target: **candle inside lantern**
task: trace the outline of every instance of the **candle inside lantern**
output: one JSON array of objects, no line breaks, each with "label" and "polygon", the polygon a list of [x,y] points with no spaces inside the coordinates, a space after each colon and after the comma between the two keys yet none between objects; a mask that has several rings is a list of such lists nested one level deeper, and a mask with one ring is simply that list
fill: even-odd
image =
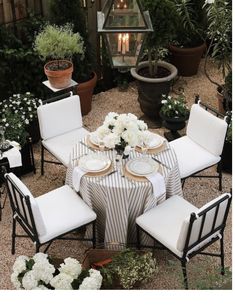
[{"label": "candle inside lantern", "polygon": [[129,35],[127,32],[126,37],[126,52],[129,52]]},{"label": "candle inside lantern", "polygon": [[125,55],[126,51],[126,37],[125,33],[122,37],[122,54]]},{"label": "candle inside lantern", "polygon": [[118,37],[118,52],[121,52],[122,48],[122,34],[119,34]]}]

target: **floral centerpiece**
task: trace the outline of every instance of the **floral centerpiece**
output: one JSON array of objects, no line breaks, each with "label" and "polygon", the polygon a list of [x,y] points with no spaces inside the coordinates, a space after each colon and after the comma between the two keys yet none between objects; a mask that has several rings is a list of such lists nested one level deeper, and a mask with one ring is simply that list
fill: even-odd
[{"label": "floral centerpiece", "polygon": [[119,114],[114,112],[110,112],[105,118],[103,125],[98,128],[95,132],[91,133],[91,139],[97,143],[103,143],[107,148],[112,149],[116,149],[119,154],[123,154],[128,155],[131,149],[140,144],[143,140],[144,135],[148,128],[146,123],[144,121],[140,120],[134,115],[129,113],[127,114]]},{"label": "floral centerpiece", "polygon": [[25,144],[28,133],[28,129],[30,125],[37,117],[37,109],[39,105],[40,105],[42,101],[29,92],[24,93],[26,94],[15,94],[7,99],[0,101],[0,125],[5,128],[5,137],[10,140],[14,140],[18,142],[23,146]]},{"label": "floral centerpiece", "polygon": [[102,282],[102,276],[99,271],[93,269],[83,270],[81,264],[76,259],[67,257],[57,270],[53,264],[52,264],[47,254],[41,253],[37,253],[31,258],[24,256],[19,256],[16,260],[13,266],[13,272],[11,276],[11,281],[16,289],[37,290],[69,290],[76,289],[85,290],[83,289],[92,290],[100,289]]}]

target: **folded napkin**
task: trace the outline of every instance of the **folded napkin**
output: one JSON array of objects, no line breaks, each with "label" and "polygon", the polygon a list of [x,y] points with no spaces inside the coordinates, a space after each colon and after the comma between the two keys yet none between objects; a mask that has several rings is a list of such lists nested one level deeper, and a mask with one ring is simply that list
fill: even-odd
[{"label": "folded napkin", "polygon": [[72,180],[73,188],[78,192],[80,188],[80,184],[82,176],[86,174],[87,172],[82,170],[79,166],[78,166],[73,169],[72,178]]},{"label": "folded napkin", "polygon": [[13,148],[7,151],[2,154],[2,157],[6,157],[8,159],[10,168],[18,167],[22,166],[22,159],[21,154],[18,148],[14,147]]},{"label": "folded napkin", "polygon": [[163,176],[160,173],[156,172],[158,173],[151,174],[146,176],[146,177],[152,184],[154,197],[158,197],[165,193],[166,191],[165,181]]}]

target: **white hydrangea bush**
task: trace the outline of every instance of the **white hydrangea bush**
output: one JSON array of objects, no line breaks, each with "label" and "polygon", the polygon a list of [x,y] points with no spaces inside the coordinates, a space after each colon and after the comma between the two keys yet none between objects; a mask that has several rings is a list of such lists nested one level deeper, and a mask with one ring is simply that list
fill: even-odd
[{"label": "white hydrangea bush", "polygon": [[71,290],[75,289],[86,290],[96,290],[101,288],[103,278],[100,272],[93,269],[83,271],[82,266],[78,260],[69,257],[67,257],[57,270],[52,263],[51,264],[47,254],[41,253],[37,253],[31,258],[24,256],[19,256],[15,261],[13,268],[13,272],[11,276],[11,281],[15,288],[19,290],[47,290],[51,289],[60,290]]}]

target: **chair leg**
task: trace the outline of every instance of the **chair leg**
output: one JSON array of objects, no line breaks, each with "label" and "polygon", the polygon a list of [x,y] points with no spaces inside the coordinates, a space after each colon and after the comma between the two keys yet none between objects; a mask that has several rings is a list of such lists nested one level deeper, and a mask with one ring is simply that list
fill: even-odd
[{"label": "chair leg", "polygon": [[16,222],[15,218],[13,218],[12,229],[12,247],[11,252],[13,256],[15,253],[15,245],[16,231]]},{"label": "chair leg", "polygon": [[185,289],[188,289],[188,281],[187,277],[186,262],[185,261],[181,261],[182,270],[183,274],[184,282]]},{"label": "chair leg", "polygon": [[35,249],[36,253],[38,253],[40,249],[40,246],[37,242],[36,245]]},{"label": "chair leg", "polygon": [[136,245],[137,249],[140,249],[141,248],[140,241],[140,228],[136,223],[136,228],[137,240]]},{"label": "chair leg", "polygon": [[220,161],[217,168],[219,176],[219,191],[222,191],[222,164]]},{"label": "chair leg", "polygon": [[221,256],[221,275],[224,275],[225,271],[224,266],[224,250],[223,235],[222,238],[220,240],[220,245],[221,253],[220,258]]},{"label": "chair leg", "polygon": [[94,250],[96,247],[96,223],[95,220],[92,224],[92,229],[93,235],[92,239],[93,247]]},{"label": "chair leg", "polygon": [[186,179],[183,179],[181,180],[182,184],[182,188],[183,190],[184,186]]},{"label": "chair leg", "polygon": [[44,175],[44,148],[42,144],[41,145],[41,175]]}]

